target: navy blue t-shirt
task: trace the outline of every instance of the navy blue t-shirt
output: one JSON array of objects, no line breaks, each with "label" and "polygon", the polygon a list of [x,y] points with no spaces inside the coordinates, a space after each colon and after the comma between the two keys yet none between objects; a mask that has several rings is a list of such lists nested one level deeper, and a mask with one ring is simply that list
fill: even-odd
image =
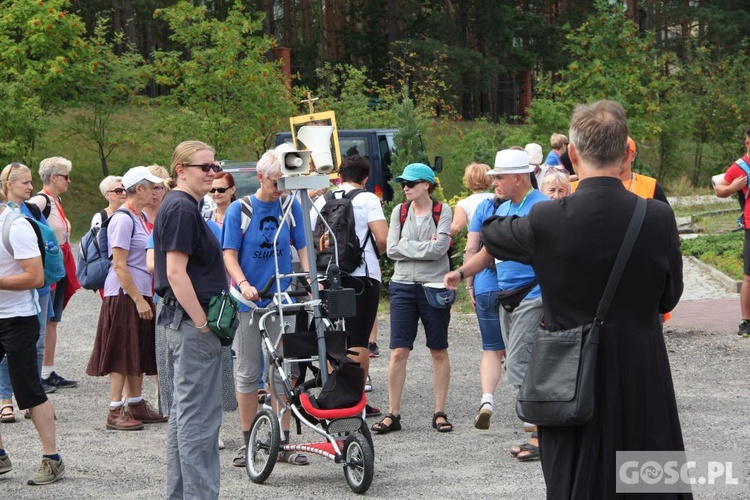
[{"label": "navy blue t-shirt", "polygon": [[211,297],[227,289],[226,277],[221,246],[217,238],[207,225],[199,210],[199,202],[186,192],[173,190],[165,197],[157,215],[154,227],[155,289],[158,294],[166,299],[175,297],[167,278],[166,265],[166,253],[170,251],[178,251],[188,255],[187,273],[191,280],[199,301],[204,306],[208,306]]}]

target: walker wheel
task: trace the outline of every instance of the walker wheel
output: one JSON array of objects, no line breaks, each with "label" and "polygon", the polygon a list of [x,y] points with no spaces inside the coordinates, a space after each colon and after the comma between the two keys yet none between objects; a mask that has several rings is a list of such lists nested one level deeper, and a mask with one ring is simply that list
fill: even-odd
[{"label": "walker wheel", "polygon": [[344,473],[346,480],[350,487],[355,493],[362,494],[368,490],[372,482],[374,473],[374,454],[372,449],[366,438],[358,432],[354,432],[346,438],[344,446]]},{"label": "walker wheel", "polygon": [[247,444],[246,469],[248,476],[254,483],[259,484],[263,483],[271,473],[277,461],[281,443],[279,422],[275,414],[270,410],[264,409],[257,414],[251,426],[249,440]]}]

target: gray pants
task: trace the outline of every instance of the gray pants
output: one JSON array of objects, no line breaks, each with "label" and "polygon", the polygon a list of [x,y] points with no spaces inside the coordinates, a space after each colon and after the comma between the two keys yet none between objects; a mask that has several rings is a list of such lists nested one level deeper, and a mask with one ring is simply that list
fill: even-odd
[{"label": "gray pants", "polygon": [[543,314],[542,301],[541,297],[530,299],[524,299],[511,314],[500,306],[501,331],[506,350],[506,360],[505,364],[508,382],[518,387],[522,384],[531,355],[532,344]]},{"label": "gray pants", "polygon": [[218,444],[219,430],[222,418],[221,363],[221,346],[218,337],[211,332],[203,333],[197,330],[194,324],[183,312],[181,308],[177,308],[174,320],[166,329],[168,349],[174,360],[174,382],[173,399],[168,427],[167,446],[167,499],[199,499],[203,500],[218,499],[220,484],[220,464]]}]

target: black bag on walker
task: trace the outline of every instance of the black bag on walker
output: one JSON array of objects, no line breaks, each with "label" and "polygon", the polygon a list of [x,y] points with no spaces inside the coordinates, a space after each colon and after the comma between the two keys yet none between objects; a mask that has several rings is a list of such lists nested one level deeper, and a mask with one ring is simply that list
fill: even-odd
[{"label": "black bag on walker", "polygon": [[348,408],[357,405],[363,396],[365,381],[364,369],[359,366],[359,364],[346,357],[338,357],[328,356],[333,366],[333,371],[328,376],[326,382],[316,400],[317,406],[321,409],[331,409]]}]

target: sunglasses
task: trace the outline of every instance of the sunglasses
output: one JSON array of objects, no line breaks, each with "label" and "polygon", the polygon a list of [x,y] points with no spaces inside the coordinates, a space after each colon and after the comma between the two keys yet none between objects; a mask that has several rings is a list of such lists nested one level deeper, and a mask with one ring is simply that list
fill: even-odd
[{"label": "sunglasses", "polygon": [[115,188],[115,189],[107,191],[109,193],[115,193],[119,195],[121,195],[125,193],[126,191],[126,189],[122,188]]},{"label": "sunglasses", "polygon": [[416,180],[418,181],[402,181],[400,184],[402,188],[408,187],[409,188],[413,188],[417,185],[422,183],[426,181]]},{"label": "sunglasses", "polygon": [[223,194],[230,189],[232,189],[229,187],[222,187],[218,188],[212,188],[210,191],[211,194],[218,192],[218,193]]},{"label": "sunglasses", "polygon": [[222,169],[221,165],[217,164],[183,164],[183,166],[193,167],[197,167],[201,168],[202,172],[207,173],[212,170],[216,173],[220,172]]},{"label": "sunglasses", "polygon": [[69,175],[65,174],[55,174],[57,177],[61,177],[65,179],[66,181],[70,180],[69,177]]},{"label": "sunglasses", "polygon": [[278,189],[278,180],[279,179],[275,180],[268,179],[272,184],[275,189]]}]

